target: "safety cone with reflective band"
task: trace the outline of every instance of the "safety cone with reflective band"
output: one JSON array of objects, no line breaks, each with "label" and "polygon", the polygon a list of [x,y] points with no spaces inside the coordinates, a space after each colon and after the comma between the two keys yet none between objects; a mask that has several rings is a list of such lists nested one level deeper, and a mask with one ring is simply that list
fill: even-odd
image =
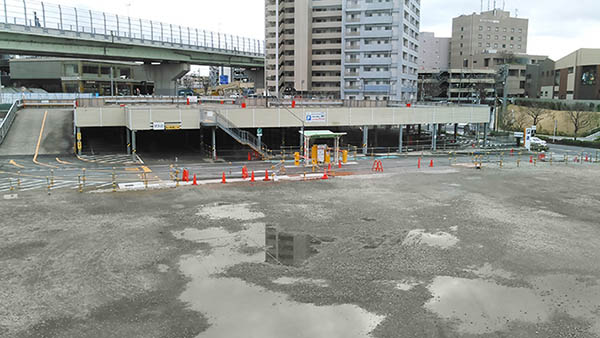
[{"label": "safety cone with reflective band", "polygon": [[243,179],[247,179],[248,177],[248,171],[246,166],[243,166],[242,169],[242,177]]},{"label": "safety cone with reflective band", "polygon": [[250,182],[255,182],[255,175],[254,171],[252,171],[251,176]]},{"label": "safety cone with reflective band", "polygon": [[197,179],[196,174],[195,173],[193,177],[193,181],[192,185],[196,186],[198,185],[197,183]]},{"label": "safety cone with reflective band", "polygon": [[332,167],[330,162],[328,165],[328,170],[331,171]]},{"label": "safety cone with reflective band", "polygon": [[268,171],[266,168],[265,173],[265,177],[263,181],[268,182],[266,181],[270,181],[269,174],[268,175]]},{"label": "safety cone with reflective band", "polygon": [[327,172],[327,169],[325,169],[324,172],[324,174],[321,179],[325,180],[329,179]]},{"label": "safety cone with reflective band", "polygon": [[189,172],[186,168],[185,170],[184,168],[182,176],[182,181],[187,182],[189,182]]},{"label": "safety cone with reflective band", "polygon": [[530,156],[530,159],[529,163],[533,163],[533,156]]},{"label": "safety cone with reflective band", "polygon": [[342,164],[341,159],[338,163],[338,168],[341,169],[342,168]]},{"label": "safety cone with reflective band", "polygon": [[223,184],[226,183],[226,179],[225,172],[223,172],[222,177],[222,182]]},{"label": "safety cone with reflective band", "polygon": [[430,161],[429,167],[434,167],[434,162],[432,158]]},{"label": "safety cone with reflective band", "polygon": [[421,158],[418,158],[418,163],[417,166],[419,170],[421,167]]}]

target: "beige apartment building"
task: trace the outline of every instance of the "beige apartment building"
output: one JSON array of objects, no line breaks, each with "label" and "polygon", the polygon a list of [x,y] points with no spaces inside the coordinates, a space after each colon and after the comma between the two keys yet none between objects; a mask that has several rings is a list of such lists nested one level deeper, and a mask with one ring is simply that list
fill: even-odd
[{"label": "beige apartment building", "polygon": [[498,54],[502,53],[525,54],[527,50],[528,19],[511,17],[509,11],[505,11],[498,9],[467,15],[462,15],[453,19],[451,47],[451,68],[480,68],[488,66],[478,64],[476,57],[479,54]]},{"label": "beige apartment building", "polygon": [[266,0],[266,49],[265,74],[267,93],[274,96],[297,95],[325,97],[329,98],[410,101],[416,99],[419,44],[420,0]]}]

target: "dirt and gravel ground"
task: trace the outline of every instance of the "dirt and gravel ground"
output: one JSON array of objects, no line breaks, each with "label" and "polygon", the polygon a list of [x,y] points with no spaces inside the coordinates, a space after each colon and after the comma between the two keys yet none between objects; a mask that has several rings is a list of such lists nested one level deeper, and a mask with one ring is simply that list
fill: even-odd
[{"label": "dirt and gravel ground", "polygon": [[[52,193],[23,193],[13,200],[0,200],[0,337],[195,337],[207,332],[218,319],[214,313],[203,313],[190,297],[195,274],[182,272],[190,258],[218,256],[218,246],[202,240],[188,240],[179,235],[186,231],[205,231],[218,227],[232,235],[241,234],[251,221],[276,227],[282,232],[312,235],[315,254],[299,265],[289,266],[242,259],[236,264],[236,257],[263,255],[257,247],[240,247],[232,261],[210,278],[242,281],[265,292],[285,295],[289,302],[320,307],[351,304],[379,318],[371,336],[379,337],[600,337],[600,192],[598,188],[600,165],[544,166],[503,169],[439,168],[421,170],[400,168],[377,175],[340,177],[326,181],[215,185],[143,192],[95,193],[78,194],[74,190]],[[205,207],[214,204],[246,207],[250,222],[233,216],[209,217]],[[319,327],[325,319],[315,316],[307,322]],[[277,283],[282,276],[305,282]],[[205,269],[200,259],[197,270]]]}]

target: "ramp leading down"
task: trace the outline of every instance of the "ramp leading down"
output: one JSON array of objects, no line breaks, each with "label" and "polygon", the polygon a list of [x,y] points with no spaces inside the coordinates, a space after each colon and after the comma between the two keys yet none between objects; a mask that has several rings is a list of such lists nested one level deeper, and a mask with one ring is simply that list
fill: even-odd
[{"label": "ramp leading down", "polygon": [[72,153],[73,117],[73,110],[37,109],[22,109],[18,111],[14,121],[4,141],[0,146],[0,156],[25,155],[34,155],[40,134],[45,113],[48,110],[40,143],[39,155],[69,154]]}]

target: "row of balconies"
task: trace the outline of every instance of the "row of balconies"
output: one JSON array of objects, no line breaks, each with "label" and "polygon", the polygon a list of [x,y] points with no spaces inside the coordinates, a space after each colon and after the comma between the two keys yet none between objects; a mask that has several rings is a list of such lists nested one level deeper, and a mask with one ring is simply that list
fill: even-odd
[{"label": "row of balconies", "polygon": [[354,32],[346,32],[345,35],[347,38],[351,38],[356,37],[354,38],[375,37],[390,38],[394,35],[393,34],[392,30],[372,30],[368,31],[363,28],[362,28],[358,30],[360,31]]},{"label": "row of balconies", "polygon": [[359,43],[361,44],[355,45],[348,45],[348,43],[345,47],[345,50],[366,51],[391,51],[392,49],[392,45],[388,43],[389,44],[366,44],[363,42]]},{"label": "row of balconies", "polygon": [[393,17],[391,16],[376,16],[368,17],[363,16],[355,18],[350,18],[346,19],[346,24],[349,25],[353,25],[378,24],[392,24],[393,22]]},{"label": "row of balconies", "polygon": [[362,1],[359,2],[355,4],[351,2],[348,2],[346,9],[347,12],[359,12],[367,10],[382,10],[393,9],[394,7],[394,1],[377,3],[378,2],[375,2],[367,4]]},{"label": "row of balconies", "polygon": [[361,71],[357,72],[345,72],[343,77],[350,78],[354,77],[359,78],[368,78],[373,79],[378,78],[383,79],[387,79],[391,77],[391,71]]}]

